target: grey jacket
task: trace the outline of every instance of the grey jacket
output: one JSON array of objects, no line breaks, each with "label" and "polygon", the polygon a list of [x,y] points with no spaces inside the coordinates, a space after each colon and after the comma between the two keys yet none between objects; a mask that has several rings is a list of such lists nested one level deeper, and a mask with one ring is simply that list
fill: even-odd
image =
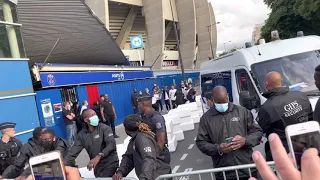
[{"label": "grey jacket", "polygon": [[120,171],[124,177],[130,173],[133,168],[135,168],[136,174],[140,180],[154,180],[159,176],[164,174],[168,174],[172,171],[170,165],[165,162],[165,158],[159,147],[157,143],[153,137],[149,135],[144,133],[139,132],[134,136],[133,136],[128,145],[126,153],[123,156],[118,172]]},{"label": "grey jacket", "polygon": [[[201,152],[211,157],[213,162],[213,167],[215,168],[239,165],[248,164],[253,163],[251,156],[253,147],[259,144],[262,136],[262,130],[256,121],[253,120],[253,117],[250,111],[243,107],[229,103],[229,109],[224,113],[219,113],[216,109],[212,108],[203,115],[200,121],[196,143],[197,146]],[[219,145],[226,142],[226,138],[233,137],[237,136],[238,135],[246,138],[245,145],[241,148],[230,153],[220,154],[218,150]],[[227,178],[230,179],[236,178],[236,175],[234,171],[226,172]],[[244,171],[239,171],[239,177],[248,177],[249,174],[247,170],[242,170]],[[219,178],[223,177],[222,173],[215,174]]]}]

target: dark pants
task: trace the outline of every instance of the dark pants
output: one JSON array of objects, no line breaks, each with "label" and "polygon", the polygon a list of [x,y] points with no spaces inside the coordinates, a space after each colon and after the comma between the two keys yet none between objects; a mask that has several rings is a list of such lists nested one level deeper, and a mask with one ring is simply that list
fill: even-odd
[{"label": "dark pants", "polygon": [[114,137],[116,135],[115,130],[115,116],[113,115],[107,115],[105,116],[106,118],[106,122],[105,122],[107,126],[108,124],[109,128],[110,126],[113,132]]},{"label": "dark pants", "polygon": [[171,156],[168,148],[166,147],[164,147],[163,152],[165,159],[166,163],[170,164],[171,160]]},{"label": "dark pants", "polygon": [[153,103],[152,108],[154,108],[155,111],[159,111],[159,107],[158,103],[155,104],[154,105]]},{"label": "dark pants", "polygon": [[138,112],[138,106],[134,106],[133,108],[134,114],[137,114]]},{"label": "dark pants", "polygon": [[161,99],[159,101],[158,99],[156,105],[157,103],[160,108],[162,112],[163,110],[163,105]]},{"label": "dark pants", "polygon": [[172,105],[172,109],[175,109],[177,106],[176,101],[173,100],[171,101]]},{"label": "dark pants", "polygon": [[170,102],[169,100],[165,100],[165,103],[167,111],[169,111],[171,109]]},{"label": "dark pants", "polygon": [[95,175],[97,178],[104,177],[112,177],[115,173],[117,169],[117,167],[114,167],[108,168],[107,167],[103,169],[98,172],[95,173]]}]

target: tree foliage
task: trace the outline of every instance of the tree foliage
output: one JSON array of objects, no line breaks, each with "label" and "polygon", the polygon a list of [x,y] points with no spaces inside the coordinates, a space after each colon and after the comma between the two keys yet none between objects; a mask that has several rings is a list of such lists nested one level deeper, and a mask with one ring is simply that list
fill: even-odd
[{"label": "tree foliage", "polygon": [[320,0],[264,0],[268,7],[272,10],[266,23],[262,29],[261,36],[267,41],[271,41],[271,31],[278,30],[281,39],[285,39],[289,38],[296,37],[298,31],[303,31],[305,35],[320,35]]}]

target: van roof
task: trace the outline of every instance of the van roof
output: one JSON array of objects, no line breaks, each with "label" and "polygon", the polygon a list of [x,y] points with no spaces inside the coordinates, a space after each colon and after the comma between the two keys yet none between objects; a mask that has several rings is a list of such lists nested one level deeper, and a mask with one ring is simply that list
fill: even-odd
[{"label": "van roof", "polygon": [[[206,71],[214,72],[218,72],[229,70],[233,67],[240,66],[245,66],[250,69],[251,65],[255,63],[261,62],[277,58],[310,51],[320,50],[320,36],[303,36],[305,37],[300,37],[283,40],[274,41],[272,42],[239,50],[235,52],[226,55],[209,61],[203,62],[200,67],[200,72],[205,74]],[[259,50],[260,52],[261,55],[259,55]]]}]

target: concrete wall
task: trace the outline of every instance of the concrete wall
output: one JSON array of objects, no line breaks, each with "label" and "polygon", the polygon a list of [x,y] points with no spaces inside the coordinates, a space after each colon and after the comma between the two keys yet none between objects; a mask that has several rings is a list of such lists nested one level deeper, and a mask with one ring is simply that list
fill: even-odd
[{"label": "concrete wall", "polygon": [[[109,0],[112,1],[122,3],[133,5],[140,6],[144,5],[143,4],[142,0]],[[96,0],[92,0],[90,1],[94,1]]]},{"label": "concrete wall", "polygon": [[[171,1],[173,12],[174,18],[176,22],[179,21],[179,18],[177,14],[176,1],[178,0],[162,0],[163,4],[163,11],[164,19],[167,20],[173,21],[171,10],[170,1]],[[191,0],[187,0],[189,1]]]},{"label": "concrete wall", "polygon": [[208,27],[206,26],[209,26],[211,22],[211,18],[209,8],[208,0],[194,0],[195,4],[196,12],[197,25],[198,43],[199,48],[198,51],[198,55],[196,64],[196,68],[200,67],[201,62],[207,61],[209,56],[211,56],[211,52],[209,34]]},{"label": "concrete wall", "polygon": [[95,14],[100,20],[100,21],[104,23],[106,28],[109,29],[109,15],[108,0],[85,0],[85,2]]},{"label": "concrete wall", "polygon": [[[163,8],[162,1],[158,0],[143,0],[144,11],[145,17],[147,37],[145,45],[145,64],[143,65],[150,66],[154,63],[154,61],[157,59],[156,63],[154,64],[153,69],[158,69],[162,68],[163,55],[164,51],[165,28],[165,22],[163,14]],[[158,55],[159,57],[157,60]]]},{"label": "concrete wall", "polygon": [[194,63],[193,63],[195,55],[196,39],[196,13],[194,0],[176,0],[176,4],[178,16],[179,17],[180,37],[180,48],[182,56],[182,59],[184,63],[184,67],[189,69],[193,69],[194,67]]},{"label": "concrete wall", "polygon": [[[211,53],[213,56],[211,57],[216,57],[217,41],[217,25],[212,25],[214,26],[211,26],[210,30],[211,36],[211,40],[212,44],[213,54]],[[216,23],[216,21],[214,12],[213,7],[211,3],[209,3],[209,7],[210,17],[211,25]]]}]

